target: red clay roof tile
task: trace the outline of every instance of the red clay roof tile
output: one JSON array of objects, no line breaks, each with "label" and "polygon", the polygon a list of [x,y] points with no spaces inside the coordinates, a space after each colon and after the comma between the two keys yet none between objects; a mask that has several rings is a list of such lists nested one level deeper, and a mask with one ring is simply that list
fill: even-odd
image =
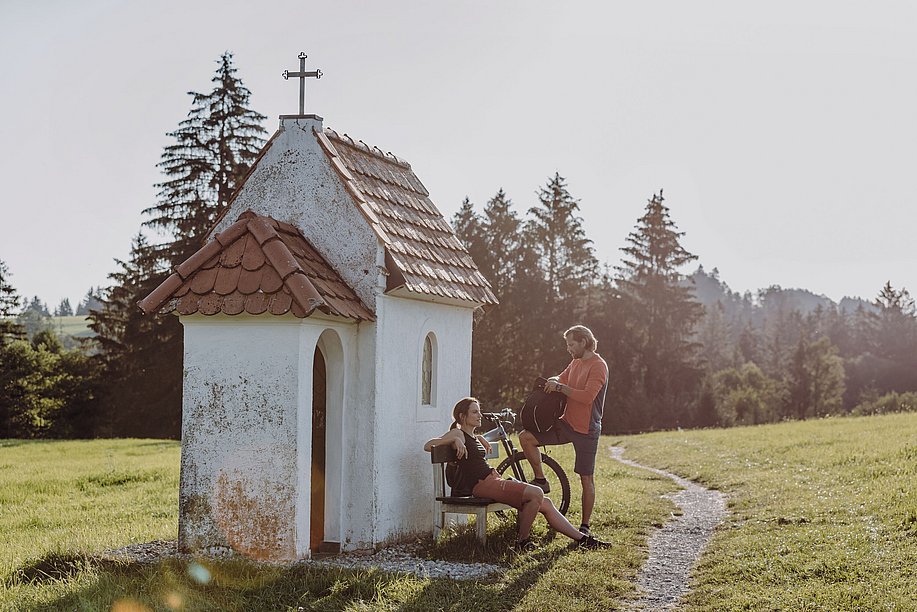
[{"label": "red clay roof tile", "polygon": [[211,268],[209,269],[201,269],[191,279],[187,285],[195,294],[202,295],[207,293],[212,290],[220,268]]},{"label": "red clay roof tile", "polygon": [[242,269],[241,266],[236,265],[235,267],[219,267],[217,275],[213,287],[213,292],[219,295],[227,295],[236,290]]},{"label": "red clay roof tile", "polygon": [[240,265],[249,239],[247,235],[242,237],[229,245],[224,247],[219,259],[220,265],[224,267],[234,267]]},{"label": "red clay roof tile", "polygon": [[464,247],[428,196],[428,192],[407,163],[392,155],[329,129],[317,133],[318,141],[357,205],[389,253],[388,261],[403,273],[389,275],[389,290],[402,286],[412,292],[494,305],[497,301],[485,277],[481,275]]},{"label": "red clay roof tile", "polygon": [[219,253],[222,247],[218,242],[214,241],[207,244],[181,264],[175,267],[175,271],[185,280],[189,277],[191,273],[195,271],[217,254]]},{"label": "red clay roof tile", "polygon": [[374,320],[373,315],[295,226],[245,211],[237,222],[215,237],[187,260],[178,266],[172,275],[138,304],[145,313],[175,311],[182,315],[198,313],[208,315],[219,314],[235,315],[245,312],[254,315],[270,312],[279,315],[289,312],[300,318],[309,316],[317,309],[328,314],[360,320]]}]

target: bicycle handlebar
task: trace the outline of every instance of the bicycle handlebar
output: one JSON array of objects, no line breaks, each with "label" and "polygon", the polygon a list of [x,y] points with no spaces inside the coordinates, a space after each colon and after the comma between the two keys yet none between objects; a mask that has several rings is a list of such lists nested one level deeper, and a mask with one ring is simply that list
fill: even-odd
[{"label": "bicycle handlebar", "polygon": [[511,429],[514,427],[516,419],[516,414],[508,407],[497,413],[492,412],[482,413],[482,417],[491,421],[498,422],[502,424],[509,424]]}]

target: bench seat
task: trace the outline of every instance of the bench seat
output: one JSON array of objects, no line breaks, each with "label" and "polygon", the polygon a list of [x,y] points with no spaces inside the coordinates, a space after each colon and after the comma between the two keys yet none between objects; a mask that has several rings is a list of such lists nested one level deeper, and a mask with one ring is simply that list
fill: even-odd
[{"label": "bench seat", "polygon": [[434,446],[431,452],[431,462],[433,466],[434,496],[434,509],[433,536],[435,540],[439,539],[445,526],[447,514],[455,514],[476,515],[476,534],[478,539],[482,544],[486,543],[486,532],[487,514],[491,512],[513,510],[513,507],[490,499],[472,496],[455,496],[447,495],[447,485],[445,475],[445,467],[449,462],[457,460],[454,448],[450,445]]}]

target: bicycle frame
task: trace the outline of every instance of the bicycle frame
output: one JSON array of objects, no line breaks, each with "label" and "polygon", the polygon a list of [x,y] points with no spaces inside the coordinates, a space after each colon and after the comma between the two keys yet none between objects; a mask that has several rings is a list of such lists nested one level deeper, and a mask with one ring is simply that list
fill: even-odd
[{"label": "bicycle frame", "polygon": [[[484,439],[493,444],[499,441],[503,447],[507,457],[513,457],[517,451],[510,436],[514,427],[516,415],[508,408],[498,413],[483,413],[482,416],[495,422],[497,426],[483,434]],[[512,466],[514,478],[522,482],[527,482],[525,477],[521,469],[515,462]],[[499,455],[488,454],[487,459],[497,458]]]}]

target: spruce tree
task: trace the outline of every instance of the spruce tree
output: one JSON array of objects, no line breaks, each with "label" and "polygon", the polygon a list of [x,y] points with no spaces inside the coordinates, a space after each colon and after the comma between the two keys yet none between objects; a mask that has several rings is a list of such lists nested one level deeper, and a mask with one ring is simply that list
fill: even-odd
[{"label": "spruce tree", "polygon": [[564,178],[556,173],[538,193],[539,203],[529,210],[530,218],[526,224],[524,240],[535,252],[543,281],[532,288],[543,292],[539,295],[530,295],[531,304],[539,306],[538,318],[531,317],[530,333],[536,348],[531,357],[542,374],[555,374],[566,365],[568,357],[563,350],[562,331],[571,325],[582,321],[587,314],[590,289],[599,281],[599,266],[592,249],[592,241],[587,238],[579,212],[579,201],[570,194]]},{"label": "spruce tree", "polygon": [[264,143],[265,129],[260,125],[267,117],[248,108],[251,93],[236,75],[232,54],[227,51],[217,61],[218,67],[212,81],[215,87],[208,93],[189,92],[193,102],[187,118],[180,123],[178,129],[167,135],[176,141],[165,148],[158,165],[167,179],[158,184],[158,203],[143,212],[151,217],[143,225],[172,235],[172,240],[160,246],[158,255],[171,265],[178,265],[198,249],[202,238],[213,224],[216,218],[227,206],[236,188],[257,157]]},{"label": "spruce tree", "polygon": [[490,281],[499,303],[482,316],[477,317],[473,334],[472,387],[475,394],[488,404],[496,406],[515,405],[522,400],[533,377],[541,372],[532,364],[530,357],[537,349],[529,332],[533,320],[537,320],[546,287],[541,277],[535,253],[522,237],[523,222],[515,212],[511,201],[502,189],[485,206],[483,215],[476,215],[467,199],[454,219],[456,229],[481,271]]},{"label": "spruce tree", "polygon": [[136,301],[154,290],[162,276],[155,250],[141,233],[133,239],[129,258],[125,261],[116,260],[119,269],[109,275],[112,284],[100,296],[101,308],[90,312],[90,328],[96,333],[95,340],[101,350],[99,356],[104,368],[104,384],[98,434],[140,437],[177,437],[180,432],[181,415],[182,331],[176,316],[146,317],[136,306]]},{"label": "spruce tree", "polygon": [[703,307],[693,298],[693,288],[679,268],[697,258],[681,246],[680,239],[684,234],[676,230],[661,192],[650,199],[636,229],[628,237],[621,266],[617,267],[616,283],[630,320],[632,340],[635,350],[634,361],[630,364],[631,374],[639,382],[637,391],[623,416],[643,428],[670,427],[689,423],[691,406],[701,379],[698,357],[698,346],[693,339],[696,324],[703,314]]},{"label": "spruce tree", "polygon": [[20,307],[21,299],[10,281],[10,273],[5,263],[0,259],[0,348],[8,341],[23,338],[25,334],[24,329],[16,320],[16,316]]},{"label": "spruce tree", "polygon": [[188,116],[170,136],[175,142],[166,147],[158,165],[166,179],[158,185],[158,203],[143,212],[149,217],[143,225],[167,235],[164,243],[152,246],[139,236],[134,242],[130,260],[118,263],[120,270],[111,275],[114,285],[103,292],[102,307],[91,312],[92,325],[104,354],[107,388],[105,392],[110,434],[176,437],[180,436],[183,344],[181,328],[175,316],[141,316],[135,304],[166,278],[171,268],[181,263],[200,248],[202,240],[219,214],[223,211],[264,144],[265,131],[260,124],[266,117],[248,108],[250,92],[236,75],[231,53],[226,52],[217,61],[218,67],[212,80],[214,87],[208,94],[190,92],[192,103]]}]

